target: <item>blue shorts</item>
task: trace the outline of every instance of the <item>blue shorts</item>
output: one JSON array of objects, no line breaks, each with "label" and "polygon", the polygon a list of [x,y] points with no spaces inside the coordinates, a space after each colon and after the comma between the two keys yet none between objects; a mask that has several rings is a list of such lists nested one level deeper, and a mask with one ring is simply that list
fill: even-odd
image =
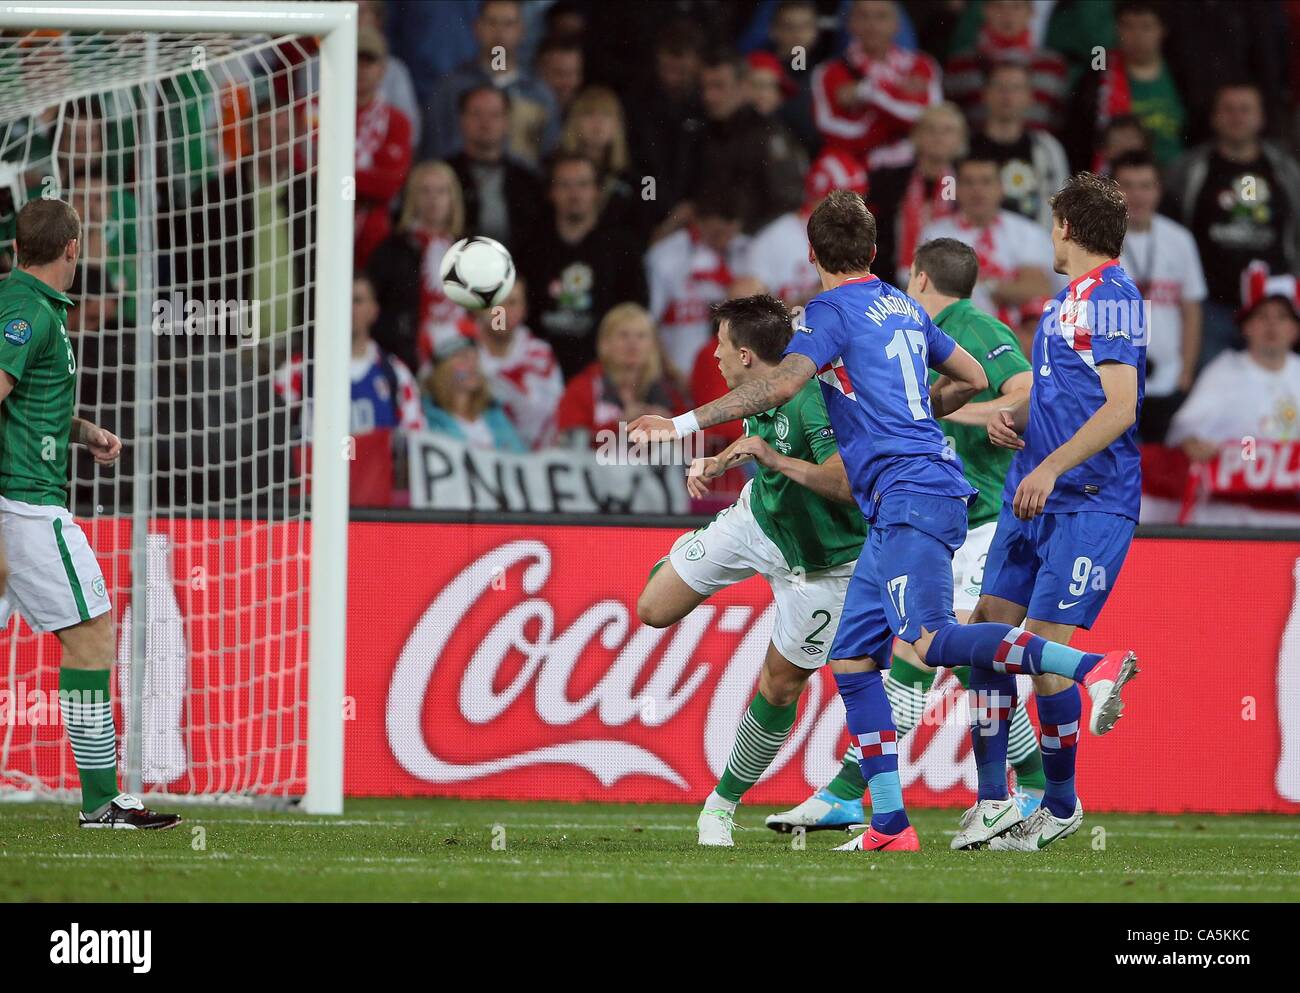
[{"label": "blue shorts", "polygon": [[982,594],[995,596],[1026,607],[1029,619],[1088,628],[1095,622],[1120,572],[1135,531],[1135,521],[1119,515],[1100,512],[1041,514],[1026,522],[1016,518],[1009,504],[1004,502],[985,566]]},{"label": "blue shorts", "polygon": [[894,491],[883,497],[847,591],[840,622],[829,656],[833,659],[870,657],[885,669],[891,664],[894,635],[910,643],[920,637],[922,628],[933,631],[956,620],[953,611],[952,556],[966,539],[967,505],[964,499]]}]

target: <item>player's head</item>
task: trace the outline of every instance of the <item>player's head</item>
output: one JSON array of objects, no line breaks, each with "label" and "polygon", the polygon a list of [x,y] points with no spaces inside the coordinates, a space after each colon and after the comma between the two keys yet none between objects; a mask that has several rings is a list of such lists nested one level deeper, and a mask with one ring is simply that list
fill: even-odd
[{"label": "player's head", "polygon": [[352,290],[352,338],[354,342],[361,342],[369,339],[371,330],[378,319],[380,311],[377,294],[369,276],[362,272],[358,272],[353,275]]},{"label": "player's head", "polygon": [[782,302],[767,293],[728,300],[712,305],[710,314],[717,341],[714,355],[729,389],[733,389],[779,364],[792,335],[791,316]]},{"label": "player's head", "polygon": [[18,266],[25,270],[44,269],[51,278],[43,280],[62,293],[71,287],[75,275],[80,248],[81,222],[76,210],[67,202],[56,199],[36,199],[30,201],[19,211],[16,222],[15,243]]},{"label": "player's head", "polygon": [[952,299],[966,299],[970,297],[979,276],[979,265],[977,255],[971,247],[953,238],[937,238],[929,241],[917,248],[909,273],[908,294],[923,304],[928,313],[932,304],[937,308],[932,317]]},{"label": "player's head", "polygon": [[1000,210],[1003,194],[1000,163],[990,156],[968,155],[957,164],[955,193],[959,210],[965,219],[971,223],[981,226],[991,223]]},{"label": "player's head", "polygon": [[1075,174],[1051,199],[1053,215],[1052,238],[1054,249],[1054,268],[1057,273],[1077,276],[1088,269],[1072,272],[1085,257],[1117,258],[1121,251],[1127,227],[1127,207],[1123,193],[1114,180],[1085,171]]},{"label": "player's head", "polygon": [[860,194],[846,190],[832,190],[812,212],[806,225],[810,251],[809,261],[822,273],[847,275],[868,272],[876,253],[876,222]]},{"label": "player's head", "polygon": [[1162,191],[1159,166],[1149,153],[1142,151],[1131,151],[1116,157],[1111,163],[1111,174],[1125,196],[1130,222],[1146,227],[1154,216]]}]

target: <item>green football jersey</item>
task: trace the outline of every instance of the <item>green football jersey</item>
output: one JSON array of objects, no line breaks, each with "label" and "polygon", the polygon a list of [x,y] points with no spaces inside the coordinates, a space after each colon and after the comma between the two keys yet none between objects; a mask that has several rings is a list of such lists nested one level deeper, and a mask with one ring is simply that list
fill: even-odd
[{"label": "green football jersey", "polygon": [[[751,489],[750,504],[757,523],[779,549],[790,568],[813,572],[854,561],[860,554],[868,527],[858,506],[827,500],[776,471],[759,466]],[[745,434],[760,437],[780,454],[820,465],[839,451],[817,379],[807,382],[793,398],[776,409],[744,418]]]},{"label": "green football jersey", "polygon": [[0,496],[37,505],[67,506],[68,447],[75,402],[76,362],[65,324],[70,298],[20,269],[15,269],[0,284],[0,367],[16,381],[0,408]]},{"label": "green football jersey", "polygon": [[[970,399],[972,403],[997,399],[1004,383],[1015,374],[1032,370],[1014,332],[1004,324],[974,307],[968,298],[949,305],[935,319],[935,323],[978,361],[985,371],[990,386]],[[961,459],[968,482],[979,491],[978,497],[969,505],[968,526],[972,529],[997,519],[1000,514],[1002,491],[1014,452],[990,444],[985,428],[942,420],[940,424],[952,447]],[[938,378],[938,373],[931,373],[931,383]]]}]

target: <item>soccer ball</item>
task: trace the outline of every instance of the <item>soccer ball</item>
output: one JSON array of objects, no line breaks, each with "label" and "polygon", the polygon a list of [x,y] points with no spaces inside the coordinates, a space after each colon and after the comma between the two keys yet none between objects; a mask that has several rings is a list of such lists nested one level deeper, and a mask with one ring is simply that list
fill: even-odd
[{"label": "soccer ball", "polygon": [[439,269],[444,293],[452,301],[471,310],[480,310],[492,307],[502,302],[512,289],[515,281],[515,267],[511,255],[501,243],[487,237],[475,236],[455,242],[444,255]]}]

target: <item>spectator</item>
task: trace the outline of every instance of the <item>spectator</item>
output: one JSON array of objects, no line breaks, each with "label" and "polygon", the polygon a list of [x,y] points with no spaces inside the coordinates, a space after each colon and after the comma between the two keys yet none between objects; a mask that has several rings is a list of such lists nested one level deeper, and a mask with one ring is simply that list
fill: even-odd
[{"label": "spectator", "polygon": [[617,431],[619,422],[627,422],[645,414],[669,415],[684,406],[684,398],[662,370],[661,349],[650,314],[640,305],[628,302],[615,306],[602,319],[597,334],[597,360],[569,381],[557,410],[556,425],[562,439],[573,447],[598,447],[603,430]]},{"label": "spectator", "polygon": [[1113,118],[1107,122],[1102,131],[1094,171],[1100,175],[1111,176],[1111,163],[1121,155],[1132,152],[1138,152],[1150,155],[1152,142],[1137,116],[1126,114]]},{"label": "spectator", "polygon": [[984,4],[984,21],[973,46],[953,55],[944,66],[944,90],[947,98],[958,105],[967,116],[973,129],[983,127],[987,114],[987,90],[993,68],[1008,63],[1024,67],[1030,94],[1029,104],[1024,115],[1027,127],[1055,130],[1062,120],[1066,93],[1067,65],[1062,55],[1037,46],[1030,26],[1034,11],[1031,0],[991,0]]},{"label": "spectator", "polygon": [[823,63],[815,69],[812,81],[815,121],[825,143],[865,158],[869,169],[901,164],[910,154],[905,139],[924,108],[941,101],[940,71],[933,58],[922,53],[907,51],[892,42],[900,26],[897,4],[883,0],[854,0],[848,17],[849,45],[842,56]]},{"label": "spectator", "polygon": [[[369,334],[379,317],[379,304],[369,278],[362,273],[353,277],[351,325],[351,399],[350,434],[357,436],[380,430],[399,431],[421,431],[426,425],[416,381],[408,368],[401,360],[382,349]],[[302,438],[310,437],[312,393],[311,369],[299,354],[278,371],[275,383],[276,393],[297,413]]]},{"label": "spectator", "polygon": [[1161,53],[1166,31],[1159,5],[1151,0],[1126,0],[1116,6],[1118,49],[1107,52],[1103,69],[1086,72],[1080,82],[1066,135],[1070,143],[1070,158],[1076,168],[1096,169],[1100,163],[1097,136],[1112,118],[1132,114],[1152,138],[1152,150],[1160,166],[1165,167],[1182,152],[1186,115],[1179,84]]},{"label": "spectator", "polygon": [[905,165],[884,167],[869,174],[868,201],[877,222],[877,254],[871,269],[884,279],[905,287],[915,249],[920,243],[920,234],[931,222],[955,214],[955,162],[967,153],[967,133],[965,119],[954,104],[945,102],[926,109],[912,130],[914,161]]},{"label": "spectator", "polygon": [[562,152],[552,161],[549,196],[554,215],[515,256],[516,264],[527,282],[528,306],[537,333],[552,346],[566,380],[595,359],[595,331],[606,311],[620,301],[645,301],[646,289],[640,263],[641,245],[621,229],[599,223],[599,190],[595,165],[587,158]]},{"label": "spectator", "polygon": [[743,230],[750,234],[781,213],[799,206],[806,159],[787,129],[775,117],[761,115],[746,99],[746,63],[732,52],[720,52],[705,61],[700,76],[700,91],[707,121],[700,134],[700,153],[692,196],[696,215],[704,206],[698,201],[704,189],[728,188],[736,192]]},{"label": "spectator", "polygon": [[996,160],[999,164],[1004,194],[1003,207],[1050,229],[1052,222],[1050,198],[1068,179],[1069,169],[1064,150],[1055,137],[1043,130],[1033,130],[1028,127],[1027,114],[1033,103],[1029,72],[1023,64],[1009,62],[993,66],[989,72],[984,93],[985,125],[971,139],[971,156]]},{"label": "spectator", "polygon": [[548,446],[554,438],[556,408],[564,389],[563,379],[552,349],[546,342],[535,336],[523,322],[527,315],[527,300],[524,279],[517,278],[514,286],[501,305],[477,314],[480,365],[494,399],[501,405],[526,448],[536,449]]},{"label": "spectator", "polygon": [[1162,443],[1172,418],[1191,387],[1199,358],[1202,319],[1201,306],[1207,291],[1193,234],[1177,222],[1155,213],[1161,194],[1159,170],[1152,156],[1136,151],[1115,159],[1112,172],[1127,201],[1129,221],[1120,262],[1136,284],[1143,299],[1150,305],[1147,328],[1145,396],[1139,422],[1139,435],[1143,442]]},{"label": "spectator", "polygon": [[[806,178],[804,204],[799,210],[786,213],[773,220],[756,234],[745,255],[743,275],[753,278],[762,287],[738,294],[733,283],[731,298],[771,292],[791,309],[801,306],[823,289],[816,269],[808,259],[807,221],[813,209],[833,189],[850,189],[865,195],[867,188],[867,175],[860,162],[841,150],[829,149],[817,161]],[[709,355],[709,368],[716,374],[716,363],[711,359],[711,339],[701,350],[701,355]],[[697,407],[702,402],[692,387]],[[717,373],[717,382],[723,381]]]},{"label": "spectator", "polygon": [[467,231],[490,237],[509,245],[517,238],[526,237],[537,225],[542,194],[540,183],[532,170],[507,154],[506,145],[509,99],[504,90],[484,86],[464,92],[461,97],[460,114],[463,149],[449,161],[461,184],[465,199]]},{"label": "spectator", "polygon": [[[411,128],[411,143],[413,150],[420,147],[422,125],[419,102],[411,75],[404,61],[389,51],[384,61],[385,69],[379,92],[380,97],[389,105],[400,111],[407,119]],[[358,38],[364,29],[374,29],[382,34],[385,30],[387,8],[382,0],[360,0],[358,7]],[[311,64],[314,71],[319,72],[319,63],[314,60]]]},{"label": "spectator", "polygon": [[710,305],[723,299],[736,273],[744,271],[749,240],[741,232],[741,221],[734,190],[723,189],[700,196],[696,223],[655,244],[646,255],[645,262],[651,313],[659,325],[670,376],[679,384],[684,384],[700,348],[711,334]]},{"label": "spectator", "polygon": [[745,100],[760,116],[767,117],[778,115],[791,90],[791,85],[780,61],[771,53],[760,51],[752,53],[746,57],[745,88]]},{"label": "spectator", "polygon": [[1250,83],[1229,83],[1221,87],[1214,105],[1212,124],[1215,136],[1211,143],[1195,147],[1174,163],[1167,175],[1165,212],[1193,231],[1204,264],[1208,295],[1205,307],[1202,364],[1211,360],[1231,344],[1236,334],[1235,310],[1242,272],[1252,260],[1261,260],[1275,272],[1300,272],[1300,164],[1282,148],[1262,139],[1264,105],[1258,89]]},{"label": "spectator", "polygon": [[480,367],[478,350],[472,340],[459,336],[443,340],[435,354],[433,367],[425,382],[424,413],[430,430],[453,437],[472,447],[521,454],[527,450],[502,407],[493,399],[489,385]]},{"label": "spectator", "polygon": [[410,122],[401,111],[386,102],[381,93],[387,56],[387,47],[382,33],[374,27],[364,26],[358,32],[357,100],[356,121],[354,268],[364,269],[369,256],[391,231],[390,205],[405,183],[411,165],[412,143]]},{"label": "spectator", "polygon": [[778,116],[802,147],[814,158],[820,150],[821,138],[813,117],[812,70],[819,60],[819,31],[817,5],[811,0],[785,0],[776,4],[769,27],[768,42],[763,51],[773,56],[781,69],[787,89]]},{"label": "spectator", "polygon": [[[1268,442],[1300,440],[1300,358],[1294,351],[1300,338],[1300,306],[1294,277],[1247,279],[1246,305],[1240,318],[1246,349],[1223,352],[1206,366],[1172,423],[1168,438],[1170,444],[1179,445],[1193,462],[1207,462],[1229,446],[1238,453],[1249,438],[1256,445]],[[1194,523],[1297,525],[1300,521],[1300,493],[1267,493],[1235,503],[1217,499],[1195,510]]]},{"label": "spectator", "polygon": [[465,135],[457,130],[457,116],[463,106],[462,101],[466,92],[485,87],[494,88],[508,96],[509,117],[506,127],[511,152],[518,159],[531,165],[536,164],[542,155],[554,148],[559,135],[558,111],[550,89],[525,71],[519,56],[524,36],[524,21],[521,4],[515,0],[486,0],[481,5],[473,27],[479,50],[478,58],[443,76],[432,94],[425,126],[424,158],[448,158],[461,150]]},{"label": "spectator", "polygon": [[622,226],[630,232],[640,234],[643,224],[640,214],[640,185],[631,167],[622,105],[613,91],[606,87],[589,87],[574,101],[561,141],[561,148],[565,153],[585,157],[595,164],[598,172],[599,199],[598,207],[601,224]]},{"label": "spectator", "polygon": [[630,136],[632,157],[654,182],[654,195],[646,203],[650,223],[655,226],[654,240],[667,236],[689,222],[692,216],[688,196],[699,129],[703,128],[703,111],[698,100],[698,81],[701,59],[701,43],[696,28],[688,21],[678,19],[658,34],[654,50],[655,77],[648,88],[637,91],[628,105],[638,107],[639,113],[632,118]]},{"label": "spectator", "polygon": [[460,183],[454,171],[446,163],[434,161],[417,164],[409,175],[396,230],[371,254],[367,271],[380,305],[380,317],[372,333],[376,341],[410,368],[423,372],[437,343],[447,336],[459,333],[456,326],[466,315],[464,310],[446,297],[442,290],[440,266],[447,249],[464,234],[465,209]]},{"label": "spectator", "polygon": [[536,60],[536,69],[538,77],[550,90],[559,120],[567,120],[573,100],[583,88],[584,78],[584,59],[582,45],[575,36],[556,36],[546,39],[539,47]]},{"label": "spectator", "polygon": [[1039,224],[999,207],[1004,196],[997,159],[978,158],[970,155],[958,165],[956,175],[957,214],[931,222],[920,234],[920,243],[943,237],[954,238],[975,249],[981,274],[971,297],[973,304],[1017,330],[1026,356],[1032,353],[1032,340],[1045,300],[1066,284],[1059,276],[1054,280],[1048,269],[1054,256],[1050,236]]}]

